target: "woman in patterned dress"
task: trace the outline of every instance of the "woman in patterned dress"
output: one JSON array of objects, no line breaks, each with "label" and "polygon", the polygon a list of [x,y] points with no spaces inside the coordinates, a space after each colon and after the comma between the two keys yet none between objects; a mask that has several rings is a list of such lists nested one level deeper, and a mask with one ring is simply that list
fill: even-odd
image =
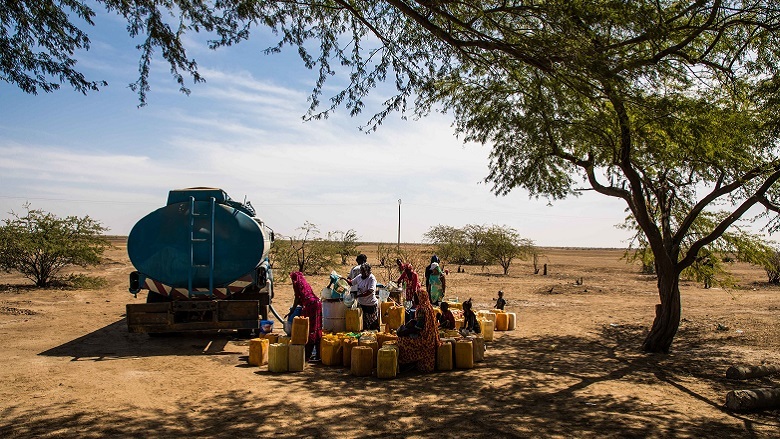
[{"label": "woman in patterned dress", "polygon": [[[399,349],[399,364],[403,365],[415,362],[417,370],[421,372],[431,372],[435,369],[437,350],[440,344],[436,314],[426,292],[419,287],[416,292],[418,304],[414,319],[400,329],[407,329],[399,333],[398,343]],[[404,333],[408,335],[400,335]]]}]

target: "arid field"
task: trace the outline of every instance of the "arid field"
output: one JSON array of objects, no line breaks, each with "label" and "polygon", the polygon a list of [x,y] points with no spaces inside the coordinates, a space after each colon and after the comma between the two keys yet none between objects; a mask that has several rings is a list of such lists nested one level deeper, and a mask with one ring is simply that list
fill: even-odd
[{"label": "arid field", "polygon": [[[547,264],[548,275],[535,274],[529,261],[516,262],[505,277],[499,267],[465,267],[466,273],[455,273],[456,266],[448,266],[448,295],[464,300],[472,296],[476,309],[492,309],[498,289],[505,291],[509,311],[518,313],[517,330],[497,333],[482,362],[472,369],[424,374],[409,371],[392,380],[352,377],[348,369],[309,365],[303,372],[278,374],[247,365],[248,341],[231,332],[182,334],[159,337],[127,333],[124,305],[146,300],[127,293],[127,275],[133,270],[121,239],[106,255],[104,263],[86,273],[107,278],[109,286],[100,290],[39,290],[15,273],[0,273],[0,332],[4,349],[0,361],[0,438],[74,437],[83,438],[124,437],[323,437],[399,438],[412,437],[699,437],[703,438],[780,437],[780,410],[737,413],[724,408],[725,396],[730,390],[780,386],[780,375],[737,382],[724,378],[727,367],[739,364],[780,364],[780,288],[767,285],[764,270],[739,263],[728,266],[740,283],[737,287],[704,289],[700,284],[682,281],[683,320],[670,355],[647,355],[639,349],[653,318],[657,296],[655,279],[622,260],[623,250],[545,248],[539,264]],[[284,314],[293,300],[290,282],[276,284],[275,308]],[[361,246],[381,283],[389,278],[376,259],[376,244]],[[327,274],[306,277],[317,292],[327,284]],[[345,275],[347,266],[335,268]]]}]

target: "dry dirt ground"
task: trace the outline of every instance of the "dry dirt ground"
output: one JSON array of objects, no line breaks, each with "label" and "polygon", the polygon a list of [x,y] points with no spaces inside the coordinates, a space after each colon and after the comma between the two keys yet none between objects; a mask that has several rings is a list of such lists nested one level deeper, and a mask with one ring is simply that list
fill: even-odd
[{"label": "dry dirt ground", "polygon": [[[515,265],[507,277],[468,266],[467,273],[451,273],[448,278],[449,295],[474,299],[477,309],[491,309],[498,289],[505,290],[509,310],[518,313],[518,330],[497,333],[482,362],[475,369],[425,374],[407,372],[392,380],[352,377],[346,369],[313,365],[298,373],[278,374],[247,365],[248,342],[230,333],[184,334],[155,338],[126,331],[125,304],[143,301],[127,293],[127,274],[132,270],[122,241],[106,255],[106,262],[88,273],[105,277],[110,285],[102,290],[38,290],[25,287],[25,280],[12,274],[0,274],[0,333],[3,349],[0,359],[0,437],[378,437],[780,437],[780,410],[736,413],[724,409],[725,394],[732,389],[780,386],[780,376],[740,382],[725,379],[725,369],[734,364],[780,363],[780,289],[766,286],[763,270],[741,265],[731,266],[741,283],[738,288],[705,290],[690,281],[682,284],[683,321],[670,355],[647,355],[638,349],[652,321],[657,296],[654,278],[621,261],[621,250],[571,249],[543,249],[549,275],[534,274],[528,262]],[[290,283],[277,285],[276,308],[284,311],[293,300]],[[327,284],[325,275],[308,277],[316,291]],[[376,263],[376,252],[366,245],[370,263]]]}]

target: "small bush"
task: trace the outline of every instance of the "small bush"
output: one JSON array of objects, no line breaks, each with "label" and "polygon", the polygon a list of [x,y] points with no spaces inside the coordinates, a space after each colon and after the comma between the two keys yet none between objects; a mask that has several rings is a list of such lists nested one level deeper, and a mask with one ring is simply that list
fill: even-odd
[{"label": "small bush", "polygon": [[83,274],[71,274],[62,278],[58,278],[50,284],[52,287],[66,289],[78,289],[95,290],[107,287],[109,282],[105,278],[98,276],[90,276]]},{"label": "small bush", "polygon": [[780,284],[780,252],[773,252],[770,257],[769,256],[765,262],[764,267],[768,277],[768,282],[772,284]]}]

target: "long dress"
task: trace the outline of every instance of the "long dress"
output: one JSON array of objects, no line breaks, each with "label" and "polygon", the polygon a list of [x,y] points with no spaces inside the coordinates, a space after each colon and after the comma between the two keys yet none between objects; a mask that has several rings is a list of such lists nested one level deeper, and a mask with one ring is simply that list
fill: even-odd
[{"label": "long dress", "polygon": [[443,279],[438,271],[431,273],[429,277],[430,291],[430,299],[433,304],[438,304],[441,300],[443,296],[444,287],[443,283]]},{"label": "long dress", "polygon": [[410,264],[404,263],[401,267],[402,273],[396,282],[400,285],[402,283],[406,284],[405,295],[405,301],[410,301],[417,305],[418,303],[418,292],[422,289],[418,277],[418,275]]},{"label": "long dress", "polygon": [[302,306],[301,317],[309,317],[309,335],[307,344],[317,346],[322,336],[322,305],[320,300],[314,293],[302,272],[292,272],[290,275],[292,281],[294,293],[298,302]]},{"label": "long dress", "polygon": [[425,321],[425,325],[418,337],[398,337],[399,355],[399,363],[402,364],[416,362],[416,369],[421,372],[432,372],[435,368],[437,350],[440,344],[439,334],[436,322],[436,314],[431,304],[427,292],[419,288],[417,292],[418,300],[417,314],[422,313]]}]

